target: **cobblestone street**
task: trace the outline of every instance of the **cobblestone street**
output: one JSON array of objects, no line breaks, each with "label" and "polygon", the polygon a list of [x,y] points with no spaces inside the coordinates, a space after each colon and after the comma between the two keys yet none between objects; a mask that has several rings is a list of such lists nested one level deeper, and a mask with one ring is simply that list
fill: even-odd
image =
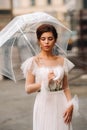
[{"label": "cobblestone street", "polygon": [[[32,130],[32,119],[33,109],[34,101],[36,94],[37,93],[28,95],[25,93],[24,86],[24,80],[17,82],[19,83],[14,83],[13,81],[6,79],[0,81],[0,130]],[[80,112],[80,116],[75,118],[73,118],[73,130],[87,130],[87,79],[82,77],[84,77],[87,75],[82,75],[76,78],[77,79],[73,78],[77,73],[76,70],[72,70],[74,71],[70,74],[69,80],[70,84],[70,88],[73,96],[74,95],[77,94],[79,98]],[[79,75],[80,74],[83,72],[79,72],[77,69]]]}]

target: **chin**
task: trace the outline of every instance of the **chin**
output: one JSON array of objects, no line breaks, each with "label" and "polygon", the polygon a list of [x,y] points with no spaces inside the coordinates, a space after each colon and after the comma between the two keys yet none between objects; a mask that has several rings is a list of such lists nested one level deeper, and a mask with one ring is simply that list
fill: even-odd
[{"label": "chin", "polygon": [[50,52],[52,50],[45,49],[44,51],[46,52]]},{"label": "chin", "polygon": [[42,50],[46,51],[51,51],[53,49],[48,48],[46,48]]}]

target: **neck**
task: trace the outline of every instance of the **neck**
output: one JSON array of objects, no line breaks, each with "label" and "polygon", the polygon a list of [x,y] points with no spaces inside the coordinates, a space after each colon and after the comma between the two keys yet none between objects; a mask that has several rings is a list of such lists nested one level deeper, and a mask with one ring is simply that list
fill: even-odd
[{"label": "neck", "polygon": [[41,51],[39,55],[42,57],[47,58],[47,59],[52,57],[53,56],[52,52],[47,52]]}]

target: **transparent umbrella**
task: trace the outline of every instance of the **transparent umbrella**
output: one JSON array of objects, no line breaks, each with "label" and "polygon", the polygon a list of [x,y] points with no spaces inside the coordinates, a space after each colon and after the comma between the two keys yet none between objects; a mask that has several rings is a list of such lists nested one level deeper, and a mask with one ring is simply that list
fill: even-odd
[{"label": "transparent umbrella", "polygon": [[0,73],[5,76],[15,81],[22,79],[23,79],[23,75],[21,70],[20,67],[21,65],[26,59],[39,53],[40,49],[39,50],[39,46],[37,42],[36,34],[36,30],[38,26],[44,23],[48,23],[55,26],[53,27],[57,28],[56,29],[58,33],[58,38],[54,48],[54,51],[52,51],[56,54],[66,55],[67,49],[68,41],[70,37],[72,32],[59,21],[59,20],[48,14],[43,12],[34,12],[36,13],[27,14],[15,17],[2,31],[1,29],[0,36]]}]

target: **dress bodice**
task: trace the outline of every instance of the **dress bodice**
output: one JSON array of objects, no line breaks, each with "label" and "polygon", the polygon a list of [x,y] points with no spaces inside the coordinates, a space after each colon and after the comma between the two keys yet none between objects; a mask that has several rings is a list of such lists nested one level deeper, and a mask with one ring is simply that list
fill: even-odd
[{"label": "dress bodice", "polygon": [[[64,58],[64,62],[63,65],[57,64],[59,65],[53,66],[49,66],[51,67],[47,66],[42,65],[44,66],[38,66],[38,65],[34,59],[36,58],[32,57],[28,59],[23,63],[21,68],[22,68],[24,75],[25,79],[27,74],[30,70],[34,76],[35,74],[35,82],[37,83],[41,83],[41,89],[44,90],[51,91],[52,89],[52,91],[56,89],[57,91],[57,89],[61,89],[62,87],[62,83],[64,75],[64,74],[68,74],[68,71],[74,66],[73,63],[68,60],[69,59]],[[55,79],[56,77],[58,81],[59,79],[59,84],[56,85],[54,81],[49,87],[48,82],[48,73],[52,71],[53,73],[54,71],[55,77]]]},{"label": "dress bodice", "polygon": [[[59,89],[59,87],[62,87],[62,81],[64,74],[64,70],[62,66],[52,67],[43,67],[45,66],[38,68],[37,69],[35,73],[36,81],[38,83],[42,83],[42,88],[40,89],[44,89],[44,88],[49,91],[53,90],[52,91],[55,89]],[[48,82],[48,73],[52,71],[53,72],[54,72],[56,78],[57,76],[57,80],[60,80],[60,84],[56,86],[55,82],[54,84],[53,82],[49,87]]]}]

